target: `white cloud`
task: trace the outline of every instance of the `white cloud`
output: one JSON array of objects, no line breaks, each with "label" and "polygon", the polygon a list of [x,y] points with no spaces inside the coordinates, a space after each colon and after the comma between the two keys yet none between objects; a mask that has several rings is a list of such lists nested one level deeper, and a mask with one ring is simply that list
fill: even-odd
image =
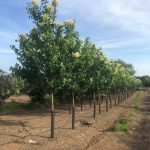
[{"label": "white cloud", "polygon": [[[145,46],[149,45],[150,37],[139,37],[135,38],[131,39],[133,38],[124,39],[116,40],[110,40],[112,41],[108,40],[107,42],[107,40],[100,42],[97,43],[102,46],[104,48],[110,49],[115,48],[127,48],[138,47],[142,47],[144,44]],[[146,47],[141,48],[144,50],[145,48]]]},{"label": "white cloud", "polygon": [[[84,25],[79,29],[85,29],[85,32],[94,31],[100,27],[101,31],[98,33],[90,35],[85,35],[91,37],[92,39],[96,38],[96,43],[101,46],[109,52],[114,53],[116,57],[122,52],[137,52],[149,52],[150,30],[150,13],[149,8],[150,4],[150,0],[91,0],[61,0],[58,8],[58,12],[61,17],[59,19],[67,19],[69,18],[76,19],[77,24]],[[7,18],[2,12],[1,17],[4,23],[6,24],[20,29],[12,31],[18,31],[27,29],[27,22],[24,21],[25,28],[21,26],[19,22],[13,22],[13,18]],[[17,33],[6,31],[0,31],[0,39],[4,44],[3,40],[9,41],[9,44],[16,39]],[[150,63],[149,65],[143,64],[143,66],[138,65],[134,66],[138,69],[137,73],[140,74],[148,72],[150,75],[150,70],[148,70]],[[31,0],[25,0],[24,2],[19,0],[15,0],[15,5],[18,7],[22,7],[24,10],[26,5],[25,3]],[[0,46],[0,53],[12,54],[14,52],[8,49],[3,49]],[[88,24],[93,24],[91,29]],[[11,1],[8,3],[13,4],[14,2]],[[117,50],[111,51],[112,48]],[[80,33],[82,32],[84,30],[81,30]],[[105,37],[101,36],[105,35]],[[121,50],[126,49],[128,50]],[[104,29],[104,31],[101,30]],[[136,59],[136,54],[135,57]]]},{"label": "white cloud", "polygon": [[[86,28],[87,24],[89,23],[93,23],[94,28],[88,29],[90,30],[94,30],[99,26],[103,26],[104,28],[103,35],[107,35],[104,38],[100,37],[101,32],[99,35],[91,35],[98,38],[95,41],[98,45],[104,48],[104,50],[108,52],[117,54],[118,53],[128,53],[149,52],[150,48],[149,49],[150,33],[150,13],[149,8],[150,4],[150,0],[143,0],[145,1],[139,0],[85,0],[87,1],[81,0],[61,0],[59,6],[58,11],[61,16],[68,16],[73,18],[76,17],[77,19],[77,24],[81,22],[83,22],[84,27],[81,28]],[[116,49],[114,48],[118,49],[113,51],[110,49]]]},{"label": "white cloud", "polygon": [[147,34],[150,35],[149,29],[150,25],[150,11],[149,13],[150,0],[143,0],[145,1],[137,0],[107,0],[109,1],[103,0],[85,0],[87,1],[79,0],[61,0],[60,3],[60,13],[65,14],[74,14],[79,16],[84,20],[88,20],[101,25],[101,24],[114,25],[120,29],[126,31],[136,32],[143,35]]},{"label": "white cloud", "polygon": [[2,38],[13,40],[17,37],[18,34],[14,32],[8,31],[0,31],[0,38],[4,39]]},{"label": "white cloud", "polygon": [[150,67],[149,69],[150,64],[146,63],[148,64],[136,64],[134,65],[136,69],[137,68],[139,69],[136,71],[136,75],[142,76],[143,75],[149,75],[150,77]]},{"label": "white cloud", "polygon": [[14,54],[13,50],[5,49],[0,49],[0,54]]}]

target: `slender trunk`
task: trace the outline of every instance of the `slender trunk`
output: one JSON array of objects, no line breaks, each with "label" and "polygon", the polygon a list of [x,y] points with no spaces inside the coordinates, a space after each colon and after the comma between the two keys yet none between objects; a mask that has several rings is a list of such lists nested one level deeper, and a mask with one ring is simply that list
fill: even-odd
[{"label": "slender trunk", "polygon": [[115,91],[114,96],[115,106],[117,106],[117,95]]},{"label": "slender trunk", "polygon": [[112,100],[111,96],[111,92],[110,90],[109,94],[110,106],[111,109],[112,107]]},{"label": "slender trunk", "polygon": [[83,109],[83,97],[81,97],[81,102],[80,100],[81,104],[81,112]]},{"label": "slender trunk", "polygon": [[90,109],[92,107],[92,103],[91,96],[89,102],[90,100]]},{"label": "slender trunk", "polygon": [[98,96],[99,106],[99,114],[101,114],[101,103],[100,92]]},{"label": "slender trunk", "polygon": [[54,104],[54,97],[52,92],[51,97],[51,138],[54,138],[55,122],[55,117]]},{"label": "slender trunk", "polygon": [[106,111],[108,111],[108,98],[106,96]]},{"label": "slender trunk", "polygon": [[74,90],[72,93],[72,129],[75,129],[75,105],[74,94]]},{"label": "slender trunk", "polygon": [[71,106],[70,97],[69,99],[69,103],[68,108],[69,106],[68,110],[69,108],[69,113],[71,116]]},{"label": "slender trunk", "polygon": [[94,118],[96,118],[96,104],[95,95],[95,91],[93,96],[94,100]]},{"label": "slender trunk", "polygon": [[121,103],[123,100],[123,90],[121,93]]},{"label": "slender trunk", "polygon": [[99,98],[97,94],[96,97],[96,101],[97,103],[95,104],[99,105]]},{"label": "slender trunk", "polygon": [[102,95],[101,99],[102,97],[102,105],[104,102],[104,96]]},{"label": "slender trunk", "polygon": [[120,90],[118,93],[118,105],[120,102]]}]

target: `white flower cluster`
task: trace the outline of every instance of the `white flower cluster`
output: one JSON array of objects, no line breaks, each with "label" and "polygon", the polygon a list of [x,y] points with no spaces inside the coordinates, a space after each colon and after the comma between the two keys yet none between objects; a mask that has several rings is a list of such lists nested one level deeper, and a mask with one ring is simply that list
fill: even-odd
[{"label": "white flower cluster", "polygon": [[38,0],[32,0],[32,2],[34,5],[38,5]]},{"label": "white flower cluster", "polygon": [[42,16],[44,21],[46,21],[50,19],[50,16],[47,14],[45,14]]},{"label": "white flower cluster", "polygon": [[64,23],[69,26],[73,26],[74,24],[74,20],[70,19],[66,20],[65,19]]},{"label": "white flower cluster", "polygon": [[80,53],[81,52],[74,52],[76,53],[72,53],[73,57],[78,58],[81,56]]},{"label": "white flower cluster", "polygon": [[47,6],[49,12],[54,12],[54,6],[50,5]]}]

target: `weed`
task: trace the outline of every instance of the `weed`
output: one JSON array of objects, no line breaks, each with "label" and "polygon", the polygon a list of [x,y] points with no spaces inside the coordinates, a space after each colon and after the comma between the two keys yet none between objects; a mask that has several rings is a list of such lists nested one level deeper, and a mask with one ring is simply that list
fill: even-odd
[{"label": "weed", "polygon": [[128,112],[128,116],[131,117],[136,117],[137,113],[136,111],[131,110],[129,111]]},{"label": "weed", "polygon": [[137,95],[135,101],[135,108],[136,110],[140,110],[141,108],[141,102],[143,95],[143,91],[140,91]]},{"label": "weed", "polygon": [[5,113],[10,112],[15,112],[25,110],[32,110],[34,108],[40,107],[36,105],[31,102],[27,103],[21,103],[13,101],[11,101],[13,102],[5,103],[2,105],[0,105],[0,112],[7,112]]},{"label": "weed", "polygon": [[119,118],[116,122],[114,126],[115,127],[110,128],[109,132],[110,131],[114,131],[127,132],[129,131],[129,126],[127,118]]}]

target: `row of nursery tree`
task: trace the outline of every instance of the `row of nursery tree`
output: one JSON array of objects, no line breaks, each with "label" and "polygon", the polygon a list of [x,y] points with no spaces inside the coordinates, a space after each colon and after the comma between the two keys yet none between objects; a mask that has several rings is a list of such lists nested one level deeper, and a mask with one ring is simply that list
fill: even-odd
[{"label": "row of nursery tree", "polygon": [[41,0],[39,5],[38,0],[34,0],[28,4],[27,10],[29,14],[29,18],[33,20],[34,28],[28,33],[20,34],[18,40],[16,40],[19,44],[19,48],[14,45],[11,46],[17,55],[19,63],[12,69],[15,74],[20,76],[27,81],[30,85],[30,94],[32,98],[38,99],[42,104],[44,95],[48,93],[51,95],[59,91],[64,93],[69,91],[73,94],[75,92],[83,93],[90,92],[94,92],[112,90],[122,90],[133,89],[141,84],[140,80],[136,79],[133,75],[133,72],[131,72],[122,65],[116,61],[109,61],[102,51],[102,49],[98,47],[87,38],[84,40],[79,37],[79,33],[75,29],[75,21],[70,19],[66,20],[62,23],[58,22],[56,16],[58,0],[53,0],[51,4],[46,0]]},{"label": "row of nursery tree", "polygon": [[[101,48],[98,48],[95,44],[91,42],[89,38],[81,39],[78,33],[75,28],[75,21],[71,19],[66,20],[61,24],[57,19],[57,10],[58,0],[53,0],[51,4],[46,0],[41,0],[40,3],[36,0],[34,0],[28,4],[27,11],[29,15],[29,19],[33,19],[34,28],[28,33],[20,34],[17,41],[19,46],[11,45],[12,49],[16,52],[17,58],[19,62],[16,66],[12,68],[13,73],[25,80],[28,83],[29,87],[28,93],[31,97],[33,101],[37,101],[44,104],[44,96],[48,94],[51,100],[52,123],[52,127],[54,127],[54,101],[55,97],[62,97],[62,95],[69,95],[72,100],[72,109],[73,115],[75,111],[75,106],[76,96],[87,95],[89,96],[92,95],[94,102],[97,96],[102,94],[126,92],[133,90],[139,86],[141,86],[141,81],[134,77],[134,72],[132,66],[124,66],[123,62],[109,60],[103,53]],[[52,130],[52,137],[54,136],[53,129]],[[74,121],[74,114],[72,120]],[[74,123],[72,127],[74,129]]]}]

